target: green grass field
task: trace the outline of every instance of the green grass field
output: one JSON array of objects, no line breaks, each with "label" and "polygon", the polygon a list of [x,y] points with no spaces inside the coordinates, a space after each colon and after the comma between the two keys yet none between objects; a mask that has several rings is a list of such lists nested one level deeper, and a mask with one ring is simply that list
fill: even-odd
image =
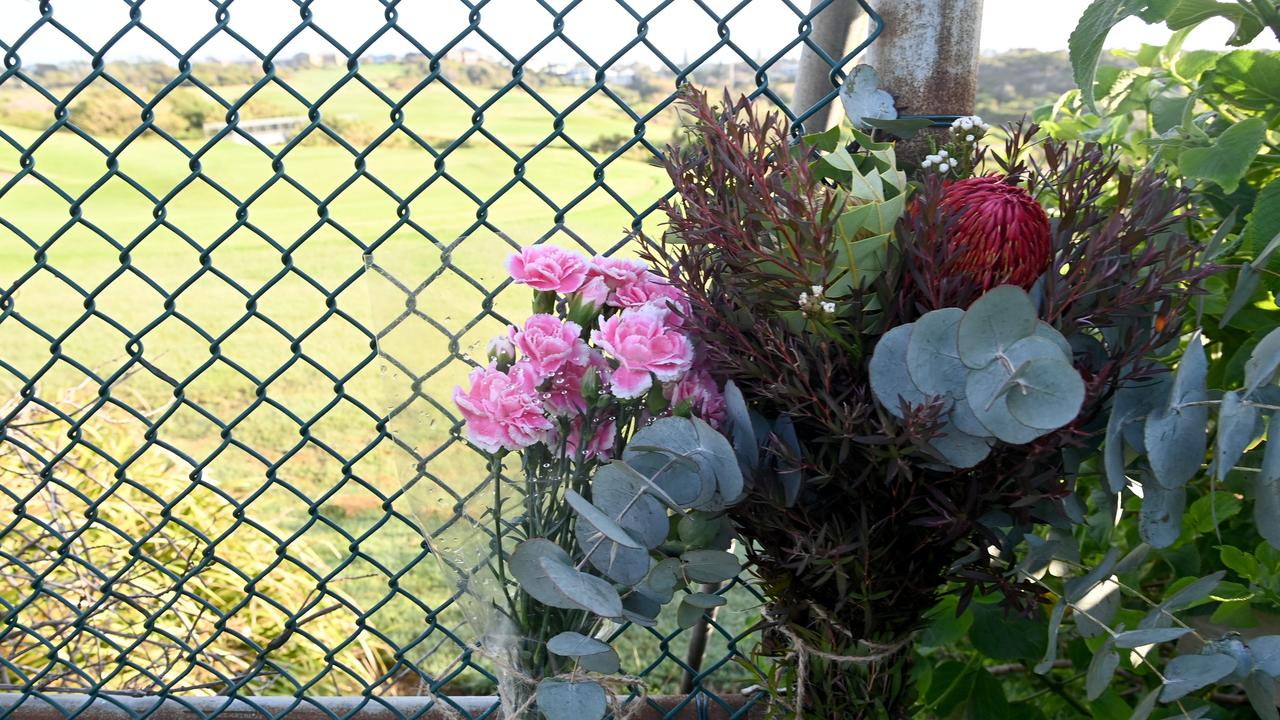
[{"label": "green grass field", "polygon": [[[339,565],[351,555],[352,536],[361,558],[336,574],[342,591],[371,608],[389,592],[381,566],[396,573],[418,556],[419,540],[404,522],[383,522],[382,502],[416,475],[412,456],[379,437],[374,415],[399,407],[391,431],[427,460],[424,479],[395,501],[395,508],[432,528],[459,507],[478,516],[486,500],[458,501],[483,475],[480,457],[451,439],[452,424],[437,406],[450,407],[449,393],[470,368],[461,356],[479,353],[502,325],[494,315],[521,318],[529,298],[522,287],[509,287],[485,313],[485,289],[504,280],[501,262],[511,248],[493,229],[522,244],[552,232],[557,210],[523,183],[501,190],[518,176],[562,207],[591,187],[595,168],[561,138],[540,149],[518,172],[510,154],[478,134],[440,160],[403,137],[356,158],[344,148],[313,138],[271,159],[256,147],[224,140],[200,154],[194,180],[192,160],[151,132],[117,151],[118,176],[98,149],[65,130],[45,139],[33,150],[34,170],[74,199],[72,204],[32,176],[0,195],[0,217],[22,234],[0,227],[0,287],[14,288],[12,315],[0,317],[0,359],[26,377],[40,376],[40,396],[51,399],[86,379],[82,367],[103,378],[120,375],[112,396],[149,413],[157,442],[144,453],[177,452],[201,465],[204,480],[246,504],[246,515]],[[517,155],[524,155],[554,132],[556,117],[521,90],[486,109],[482,126]],[[405,106],[405,125],[441,150],[472,127],[471,110],[435,84]],[[598,188],[565,214],[565,227],[598,249],[622,240],[633,218],[610,193]],[[603,182],[633,208],[645,209],[666,189],[666,178],[639,149],[607,166]],[[632,132],[632,120],[601,96],[577,107],[564,122],[564,132],[584,147],[603,136]],[[389,108],[354,82],[327,99],[320,111],[351,126],[386,128]],[[370,623],[401,643],[417,635],[425,620],[409,601],[397,600],[380,607]],[[451,592],[434,561],[415,565],[401,584],[434,604]],[[309,99],[320,99],[341,73],[332,68],[302,71],[288,81]],[[659,653],[658,643],[636,628],[623,654],[634,670]],[[143,423],[118,424],[115,432],[126,439],[114,460],[125,462],[145,445]],[[280,88],[268,88],[250,101],[301,116],[305,111]],[[580,88],[554,87],[541,91],[546,102],[561,110],[579,101]],[[20,171],[20,151],[0,142],[0,185]],[[723,615],[739,628],[753,615],[747,598],[737,598]],[[13,140],[30,149],[42,133],[34,128],[0,126]],[[675,125],[669,118],[647,129],[655,143],[666,143]],[[368,337],[353,322],[381,332],[381,357],[372,357]],[[22,379],[0,367],[0,390],[12,394]],[[365,272],[370,261],[416,292],[409,296],[377,272]],[[410,200],[404,224],[389,192]],[[387,82],[395,70],[372,67],[369,78]],[[439,169],[482,201],[481,206],[444,177],[432,177]],[[122,140],[103,136],[95,139],[114,151]],[[203,138],[183,138],[189,151],[201,149]],[[473,98],[488,98],[492,89],[467,88]],[[560,232],[552,242],[572,247],[570,235]],[[670,667],[659,675],[670,682],[679,675]],[[245,88],[219,88],[230,98]],[[411,378],[435,371],[418,386]],[[107,420],[86,419],[89,430]]]}]

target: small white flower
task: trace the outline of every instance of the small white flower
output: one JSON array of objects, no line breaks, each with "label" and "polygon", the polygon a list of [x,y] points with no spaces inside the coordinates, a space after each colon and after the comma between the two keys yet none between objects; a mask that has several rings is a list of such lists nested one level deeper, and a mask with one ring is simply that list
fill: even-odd
[{"label": "small white flower", "polygon": [[970,119],[966,118],[962,118],[960,125],[962,129],[966,130],[970,130],[974,128],[974,123]]},{"label": "small white flower", "polygon": [[822,302],[822,307],[823,311],[829,314],[834,314],[836,309],[835,302]]},{"label": "small white flower", "polygon": [[945,150],[941,150],[937,153],[939,157],[944,159],[948,157],[948,152]]},{"label": "small white flower", "polygon": [[969,142],[973,142],[975,140],[975,136],[971,134],[967,135],[966,135],[965,139]]},{"label": "small white flower", "polygon": [[981,126],[986,125],[980,116],[975,115],[970,118],[972,122],[976,125]]},{"label": "small white flower", "polygon": [[814,285],[810,287],[815,296],[821,296],[824,290],[822,285]]},{"label": "small white flower", "polygon": [[799,296],[799,306],[803,307],[807,306],[810,302],[810,298],[809,294],[805,292],[801,292]]},{"label": "small white flower", "polygon": [[938,166],[939,172],[944,173],[949,171],[950,167],[947,163],[943,163]]},{"label": "small white flower", "polygon": [[931,167],[933,163],[930,159],[926,158],[922,163],[922,168],[927,168]]}]

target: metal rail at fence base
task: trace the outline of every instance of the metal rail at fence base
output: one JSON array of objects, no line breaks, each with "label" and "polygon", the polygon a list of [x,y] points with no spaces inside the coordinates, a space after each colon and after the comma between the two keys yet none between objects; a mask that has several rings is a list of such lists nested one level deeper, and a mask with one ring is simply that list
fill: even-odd
[{"label": "metal rail at fence base", "polygon": [[[267,696],[236,698],[221,696],[137,696],[58,693],[31,695],[0,693],[0,714],[14,720],[133,720],[144,717],[148,720],[192,720],[217,717],[223,720],[330,720],[352,718],[363,720],[455,720],[474,718],[501,720],[504,716],[496,707],[498,700],[492,696],[455,696],[450,698],[452,705],[427,697],[319,697]],[[655,696],[646,698],[644,707],[635,710],[628,720],[757,720],[764,716],[765,705],[760,695],[717,695],[715,701],[700,693],[696,696]]]}]

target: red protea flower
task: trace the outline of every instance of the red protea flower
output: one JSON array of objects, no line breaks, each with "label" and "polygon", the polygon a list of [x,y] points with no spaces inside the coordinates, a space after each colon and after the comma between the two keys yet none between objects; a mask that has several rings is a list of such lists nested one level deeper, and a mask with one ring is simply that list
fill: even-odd
[{"label": "red protea flower", "polygon": [[964,275],[984,292],[1002,284],[1018,285],[1028,290],[1047,268],[1051,259],[1052,247],[1049,220],[1045,211],[1025,189],[1009,183],[1002,176],[982,176],[959,181],[945,187],[941,208],[951,216],[952,223],[947,239],[948,254],[954,261],[949,266],[950,272]]}]

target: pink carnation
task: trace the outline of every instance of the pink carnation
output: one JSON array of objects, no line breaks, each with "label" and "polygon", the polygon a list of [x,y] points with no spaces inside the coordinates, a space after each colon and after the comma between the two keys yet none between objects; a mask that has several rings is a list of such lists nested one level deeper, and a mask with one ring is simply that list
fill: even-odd
[{"label": "pink carnation", "polygon": [[537,387],[539,382],[537,374],[527,362],[519,362],[504,373],[493,366],[476,368],[469,376],[471,388],[464,392],[461,387],[455,387],[453,399],[466,422],[467,436],[472,443],[489,453],[494,453],[501,449],[519,450],[544,440],[554,425],[545,415]]},{"label": "pink carnation", "polygon": [[598,374],[602,391],[608,386],[608,369],[603,357],[596,351],[590,351],[586,362],[579,364],[568,364],[552,375],[551,381],[544,394],[548,410],[556,415],[571,416],[586,412],[588,408],[586,400],[582,392],[582,383],[588,371],[594,369]]},{"label": "pink carnation", "polygon": [[524,248],[507,259],[506,268],[514,280],[540,291],[570,293],[577,291],[586,279],[588,268],[586,260],[580,255],[550,245],[538,245]]},{"label": "pink carnation", "polygon": [[619,365],[611,377],[613,395],[620,398],[638,398],[652,387],[653,376],[664,382],[676,381],[691,368],[693,357],[692,346],[687,337],[669,326],[662,311],[652,306],[625,310],[602,321],[599,329],[592,332],[592,339],[595,344],[616,359]]},{"label": "pink carnation", "polygon": [[682,325],[683,319],[688,314],[690,306],[686,295],[667,281],[654,273],[647,273],[635,282],[618,288],[613,295],[612,301],[615,306],[625,308],[635,308],[647,305],[652,305],[667,313],[669,323],[676,326]]},{"label": "pink carnation", "polygon": [[538,374],[544,377],[557,372],[567,364],[582,364],[586,362],[588,348],[581,338],[582,329],[577,323],[562,320],[549,314],[534,314],[526,322],[523,330],[510,329],[510,338]]},{"label": "pink carnation", "polygon": [[648,265],[642,261],[623,258],[612,258],[597,256],[591,260],[590,275],[602,277],[607,285],[612,289],[631,284],[637,281],[649,272]]},{"label": "pink carnation", "polygon": [[[607,421],[595,428],[595,432],[585,448],[585,459],[605,461],[612,459],[616,438],[616,423],[612,421]],[[579,416],[572,421],[569,435],[565,441],[566,453],[571,457],[576,457],[581,443],[583,420]]]},{"label": "pink carnation", "polygon": [[673,408],[687,400],[695,414],[713,426],[718,428],[725,420],[726,406],[723,394],[711,375],[704,368],[697,368],[684,376],[681,380],[670,387],[668,398]]}]

